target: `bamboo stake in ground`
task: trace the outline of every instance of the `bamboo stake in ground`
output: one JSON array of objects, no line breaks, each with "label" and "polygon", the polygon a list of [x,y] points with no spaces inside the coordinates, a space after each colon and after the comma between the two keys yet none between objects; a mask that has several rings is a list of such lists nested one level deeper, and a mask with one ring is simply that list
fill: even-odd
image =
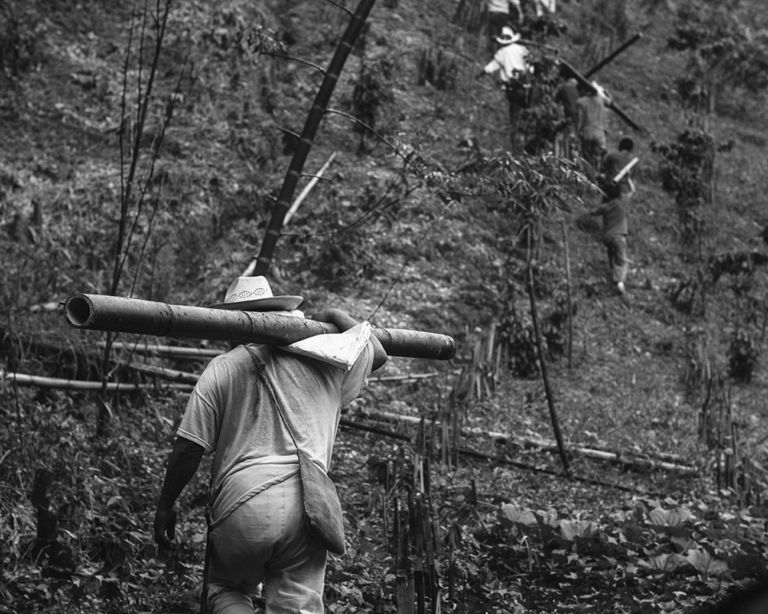
[{"label": "bamboo stake in ground", "polygon": [[537,309],[535,295],[533,268],[529,261],[528,268],[528,282],[527,286],[530,304],[532,323],[535,337],[540,369],[543,382],[553,429],[564,471],[566,475],[570,475],[570,469],[567,455],[560,430],[559,422],[555,408],[553,394],[551,389],[547,371],[540,329],[538,323]]},{"label": "bamboo stake in ground", "polygon": [[571,274],[568,239],[567,228],[564,216],[561,220],[561,225],[563,238],[566,276],[566,289],[567,311],[568,333],[567,348],[568,369],[572,368],[573,328],[573,313],[571,287]]}]

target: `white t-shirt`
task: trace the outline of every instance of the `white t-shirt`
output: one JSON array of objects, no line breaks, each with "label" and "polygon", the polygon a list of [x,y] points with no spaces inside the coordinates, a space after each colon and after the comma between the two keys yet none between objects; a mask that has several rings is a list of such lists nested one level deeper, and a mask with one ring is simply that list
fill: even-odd
[{"label": "white t-shirt", "polygon": [[[296,473],[298,469],[298,459],[292,439],[256,372],[252,357],[243,345],[213,359],[201,376],[189,399],[177,435],[201,445],[207,453],[214,454],[212,466],[214,502],[214,518],[227,514],[242,499]],[[350,371],[320,361],[262,345],[250,345],[266,365],[266,374],[300,447],[326,471],[330,463],[342,407],[359,395],[372,366],[373,348],[369,341]]]},{"label": "white t-shirt", "polygon": [[524,46],[515,43],[511,43],[502,47],[496,51],[492,60],[484,68],[485,74],[492,74],[498,71],[500,79],[504,84],[514,79],[517,73],[527,72],[529,68],[526,62],[528,51]]}]

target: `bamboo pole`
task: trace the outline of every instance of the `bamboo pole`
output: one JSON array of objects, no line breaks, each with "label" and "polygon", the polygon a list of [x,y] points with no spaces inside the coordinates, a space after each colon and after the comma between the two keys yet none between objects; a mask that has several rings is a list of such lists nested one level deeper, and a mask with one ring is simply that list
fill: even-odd
[{"label": "bamboo pole", "polygon": [[589,78],[592,76],[602,68],[609,63],[630,46],[642,38],[642,33],[637,33],[622,44],[603,59],[584,73],[584,78]]},{"label": "bamboo pole", "polygon": [[158,366],[133,362],[124,365],[128,368],[146,374],[154,376],[167,381],[195,385],[199,378],[198,374],[186,372]]},{"label": "bamboo pole", "polygon": [[570,475],[570,468],[567,454],[560,429],[559,420],[554,403],[554,396],[550,384],[540,329],[538,322],[538,317],[535,293],[533,269],[529,261],[528,268],[528,280],[527,289],[529,298],[531,318],[535,339],[541,375],[549,410],[553,430],[564,471],[566,475]]},{"label": "bamboo pole", "polygon": [[[116,341],[112,343],[112,349],[121,349],[141,354],[165,356],[175,358],[203,359],[215,357],[226,352],[226,349],[203,348],[165,345],[143,342],[139,343],[133,342],[120,342]],[[96,344],[97,347],[104,347],[106,343],[99,340]]]},{"label": "bamboo pole", "polygon": [[[18,385],[67,390],[93,391],[102,390],[103,383],[95,381],[77,380],[44,377],[0,370],[0,380],[13,383]],[[140,384],[117,382],[107,382],[106,387],[107,391],[132,392],[159,388],[152,384]],[[163,388],[170,388],[182,391],[191,391],[194,386],[187,384],[171,383],[162,385]]]},{"label": "bamboo pole", "polygon": [[[217,340],[261,343],[280,346],[320,334],[339,332],[334,325],[313,320],[291,317],[278,314],[175,305],[138,299],[91,294],[78,294],[67,299],[64,308],[65,316],[69,324],[76,328],[83,329]],[[394,356],[448,360],[455,355],[455,341],[451,336],[403,329],[386,329],[373,327],[373,332],[389,355]]]},{"label": "bamboo pole", "polygon": [[[695,468],[686,464],[680,456],[673,454],[642,454],[575,445],[569,445],[565,447],[568,452],[588,458],[644,468],[654,468],[685,473],[695,473]],[[516,437],[506,432],[488,431],[475,427],[457,429],[462,435],[483,436],[496,440],[508,441],[523,448],[533,448],[548,452],[556,452],[558,448],[556,442],[534,438]],[[421,417],[385,412],[362,411],[362,416],[369,419],[380,420],[386,422],[403,422],[416,425],[421,421]],[[348,419],[348,427],[353,428],[353,422]]]},{"label": "bamboo pole", "polygon": [[571,369],[573,365],[573,323],[572,288],[569,246],[566,222],[564,217],[561,217],[561,224],[563,239],[566,276],[566,291],[568,326],[567,352],[568,368]]},{"label": "bamboo pole", "polygon": [[334,152],[308,183],[299,195],[293,202],[284,219],[283,225],[287,225],[305,199],[321,178],[336,156],[336,152]]},{"label": "bamboo pole", "polygon": [[[575,78],[580,85],[589,91],[594,91],[594,87],[590,81],[570,64],[561,58],[559,61],[564,68],[567,75]],[[634,122],[612,99],[606,103],[606,107],[613,111],[626,123],[636,131],[642,133],[646,131],[643,128]]]}]

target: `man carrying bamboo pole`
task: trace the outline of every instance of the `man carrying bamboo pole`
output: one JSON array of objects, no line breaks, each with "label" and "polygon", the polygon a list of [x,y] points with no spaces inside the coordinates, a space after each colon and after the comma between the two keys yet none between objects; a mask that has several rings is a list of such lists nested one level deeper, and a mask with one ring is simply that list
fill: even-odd
[{"label": "man carrying bamboo pole", "polygon": [[[327,548],[306,521],[308,500],[305,465],[300,463],[305,457],[325,472],[329,467],[341,409],[361,392],[367,375],[387,361],[386,353],[366,322],[359,324],[340,309],[328,309],[316,314],[313,319],[334,324],[342,333],[316,336],[282,347],[255,344],[243,345],[213,359],[201,376],[190,397],[171,452],[154,519],[154,538],[161,547],[167,547],[174,536],[176,517],[174,503],[197,469],[203,453],[213,454],[208,542],[202,604],[205,612],[236,614],[254,612],[253,598],[262,584],[267,614],[300,612],[321,614]],[[303,318],[296,309],[303,299],[297,296],[274,296],[264,277],[241,277],[231,285],[220,308],[253,311],[271,311]]]}]

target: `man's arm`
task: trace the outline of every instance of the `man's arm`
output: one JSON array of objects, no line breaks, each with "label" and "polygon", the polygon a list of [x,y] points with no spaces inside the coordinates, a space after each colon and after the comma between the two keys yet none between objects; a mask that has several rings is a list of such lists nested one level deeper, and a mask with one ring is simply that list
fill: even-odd
[{"label": "man's arm", "polygon": [[[314,314],[313,319],[319,321],[333,324],[342,332],[348,330],[358,324],[359,322],[340,309],[334,308],[329,308]],[[374,352],[372,370],[376,370],[380,367],[387,361],[388,357],[385,350],[376,336],[372,334],[369,341],[373,344]]]},{"label": "man's arm", "polygon": [[154,540],[162,547],[168,547],[175,534],[176,514],[174,508],[174,503],[184,488],[197,471],[201,459],[205,449],[198,444],[182,437],[177,437],[170,455],[164,480],[158,502],[154,520]]}]

